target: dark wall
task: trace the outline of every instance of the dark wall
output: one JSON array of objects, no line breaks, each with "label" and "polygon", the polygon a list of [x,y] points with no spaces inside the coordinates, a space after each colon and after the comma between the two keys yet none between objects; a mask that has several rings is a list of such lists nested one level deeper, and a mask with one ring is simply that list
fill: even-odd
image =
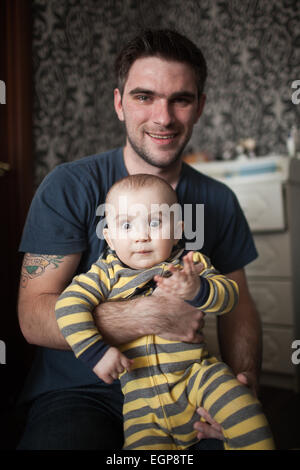
[{"label": "dark wall", "polygon": [[166,0],[162,2],[146,0],[33,0],[34,31],[33,50],[35,90],[34,125],[36,176],[37,183],[58,163],[76,159],[120,145],[124,142],[122,128],[115,115],[113,108],[113,61],[118,48],[140,27],[173,27],[185,34],[202,47],[208,61],[209,77],[206,88],[207,102],[204,114],[196,127],[188,150],[203,150],[211,152],[214,157],[220,156],[225,147],[232,146],[241,138],[252,137],[256,139],[260,154],[286,152],[285,143],[289,130],[299,117],[300,107],[291,103],[292,82],[300,77],[300,2],[296,0],[183,0]]}]

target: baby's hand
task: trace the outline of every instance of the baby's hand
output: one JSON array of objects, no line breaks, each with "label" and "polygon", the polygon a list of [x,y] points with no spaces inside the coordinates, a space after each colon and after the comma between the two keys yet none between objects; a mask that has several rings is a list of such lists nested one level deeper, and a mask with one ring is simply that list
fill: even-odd
[{"label": "baby's hand", "polygon": [[133,360],[129,359],[116,348],[111,346],[106,352],[101,359],[95,366],[93,370],[96,375],[106,383],[110,384],[116,379],[118,379],[119,375],[125,370],[130,371]]},{"label": "baby's hand", "polygon": [[193,252],[190,252],[183,257],[183,269],[179,269],[171,265],[168,268],[173,275],[167,278],[157,275],[154,278],[159,289],[160,287],[165,293],[180,297],[185,300],[192,300],[197,294],[201,285],[201,281],[199,274],[203,269],[204,267],[202,263],[194,264],[193,259]]}]

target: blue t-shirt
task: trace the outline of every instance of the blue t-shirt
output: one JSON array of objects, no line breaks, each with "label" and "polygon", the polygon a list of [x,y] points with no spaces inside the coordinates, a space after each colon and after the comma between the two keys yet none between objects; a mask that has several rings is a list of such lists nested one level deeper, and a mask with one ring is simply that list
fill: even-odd
[{"label": "blue t-shirt", "polygon": [[[98,237],[102,221],[101,212],[109,188],[119,179],[128,175],[124,162],[122,147],[105,153],[84,158],[80,160],[59,165],[44,179],[34,196],[24,229],[19,251],[40,254],[64,255],[82,252],[82,258],[76,273],[87,272],[92,263],[96,261],[105,247],[105,240]],[[198,172],[183,162],[181,174],[176,190],[179,201],[183,208],[184,221],[187,228],[187,243],[195,243],[194,248],[187,245],[187,249],[198,249],[209,257],[216,268],[224,274],[232,272],[243,267],[256,258],[257,254],[248,225],[235,195],[226,185]],[[25,398],[31,398],[48,391],[94,384],[101,382],[91,370],[74,356],[73,352],[56,350],[45,348],[39,348],[26,387]],[[203,223],[198,204],[204,204],[204,237],[198,226]],[[192,232],[198,233],[192,241]]]}]

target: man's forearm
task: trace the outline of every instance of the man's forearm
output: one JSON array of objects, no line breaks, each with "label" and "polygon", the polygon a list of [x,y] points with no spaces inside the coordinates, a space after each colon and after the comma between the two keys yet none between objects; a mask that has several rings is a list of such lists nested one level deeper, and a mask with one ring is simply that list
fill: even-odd
[{"label": "man's forearm", "polygon": [[148,334],[154,334],[159,335],[167,339],[197,343],[201,342],[204,339],[199,331],[203,326],[203,313],[181,300],[172,296],[167,297],[158,295],[151,295],[153,296],[141,297],[126,301],[107,302],[99,305],[94,311],[94,315],[95,321],[105,341],[110,344],[116,346],[131,341]]},{"label": "man's forearm", "polygon": [[[203,339],[200,331],[203,326],[203,313],[178,298],[152,295],[148,297],[141,297],[126,301],[106,302],[96,307],[93,313],[96,324],[106,343],[116,346],[133,340],[148,334],[156,334],[168,339],[196,343],[200,343]],[[26,340],[31,344],[57,349],[70,349],[58,326],[55,315],[55,304],[60,294],[47,294],[37,296],[19,304],[19,317],[21,329]]]},{"label": "man's forearm", "polygon": [[231,367],[235,374],[243,372],[249,372],[252,376],[254,381],[253,385],[256,389],[261,366],[262,356],[262,334],[260,317],[248,289],[246,278],[244,271],[240,270],[227,276],[233,279],[238,283],[240,292],[240,299],[238,305],[233,311],[218,318],[218,326],[219,340],[222,359]]},{"label": "man's forearm", "polygon": [[140,297],[135,299],[125,301],[105,302],[94,309],[94,317],[96,324],[104,339],[108,343],[116,346],[131,341],[147,334],[152,334],[156,331],[153,310],[153,298]]},{"label": "man's forearm", "polygon": [[70,348],[59,329],[55,316],[55,305],[59,295],[57,294],[42,294],[34,298],[34,301],[23,302],[19,307],[19,319],[22,332],[25,338],[30,344],[57,349],[68,350]]},{"label": "man's forearm", "polygon": [[257,311],[254,305],[246,305],[237,307],[235,311],[219,318],[218,327],[219,339],[222,358],[232,369],[236,374],[245,371],[250,371],[255,373],[258,378],[261,367],[262,345],[261,325]]}]

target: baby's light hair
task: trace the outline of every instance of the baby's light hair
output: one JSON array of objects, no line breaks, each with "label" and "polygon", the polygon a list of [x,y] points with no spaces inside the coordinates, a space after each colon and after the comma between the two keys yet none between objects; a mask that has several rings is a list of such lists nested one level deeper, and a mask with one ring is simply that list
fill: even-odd
[{"label": "baby's light hair", "polygon": [[157,176],[149,174],[133,174],[135,175],[130,175],[119,180],[111,187],[107,194],[105,204],[109,204],[113,194],[117,191],[138,190],[142,189],[146,187],[162,187],[166,189],[170,195],[171,204],[178,203],[177,195],[175,191],[169,183],[163,179]]}]

